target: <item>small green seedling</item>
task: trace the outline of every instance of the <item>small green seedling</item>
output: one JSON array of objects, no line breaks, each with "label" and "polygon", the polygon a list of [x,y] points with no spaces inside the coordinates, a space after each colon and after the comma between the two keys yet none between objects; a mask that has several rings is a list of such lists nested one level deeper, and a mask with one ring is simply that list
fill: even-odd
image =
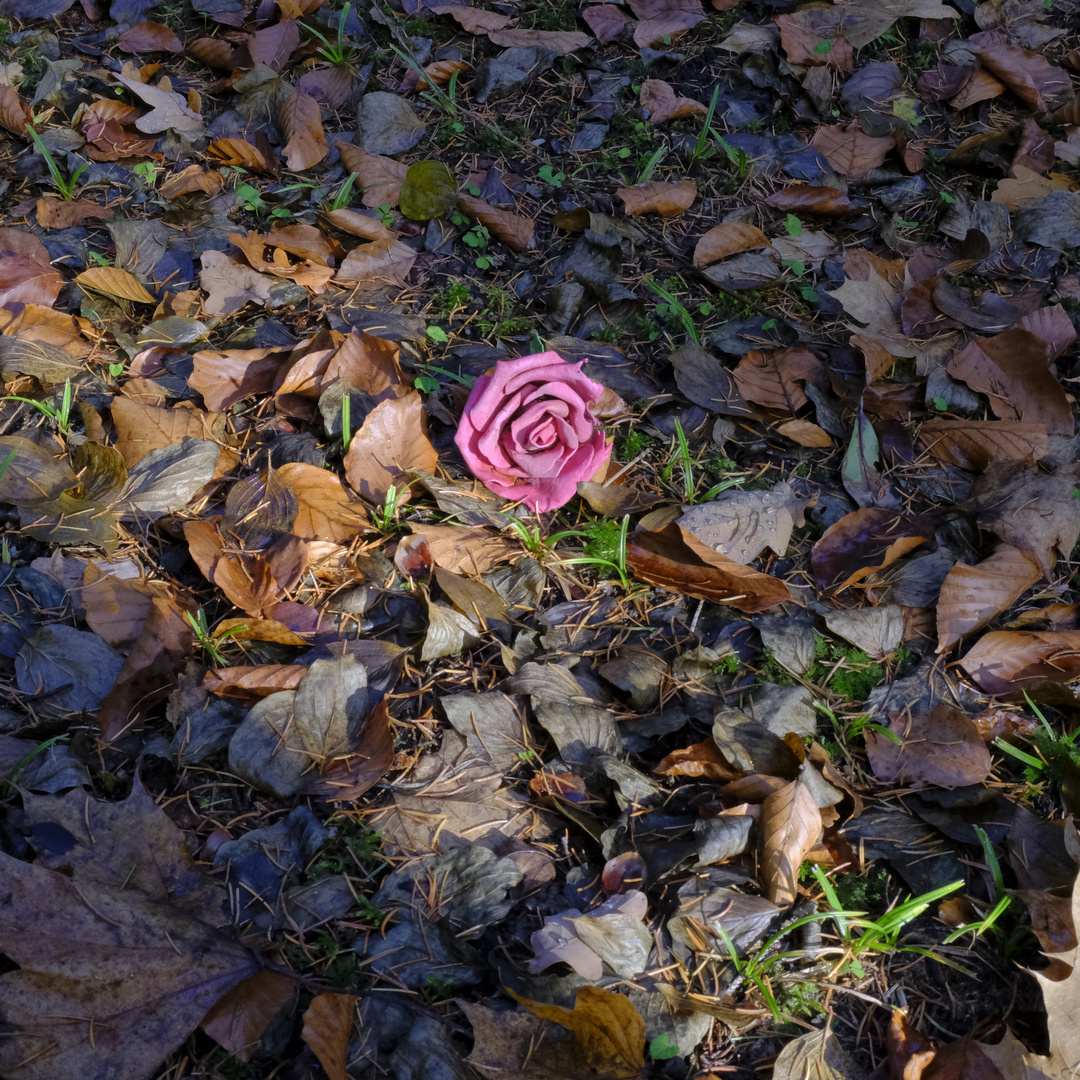
[{"label": "small green seedling", "polygon": [[563,172],[554,172],[552,166],[548,165],[542,165],[538,172],[539,179],[549,186],[558,189],[562,187],[566,177]]},{"label": "small green seedling", "polygon": [[247,626],[238,626],[230,628],[216,635],[211,633],[204,610],[200,608],[194,616],[191,612],[185,612],[185,618],[194,632],[198,643],[213,663],[221,665],[226,662],[220,647],[224,641],[247,630]]},{"label": "small green seedling", "polygon": [[55,159],[37,132],[27,123],[26,131],[34,144],[36,151],[43,157],[53,182],[62,199],[67,200],[73,200],[76,194],[75,187],[79,178],[84,171],[89,168],[89,162],[83,164],[69,178],[65,179]]},{"label": "small green seedling", "polygon": [[0,397],[0,401],[18,401],[32,406],[56,423],[60,432],[67,433],[71,428],[71,412],[74,396],[70,381],[66,379],[59,406],[47,401],[40,401],[16,395],[9,395]]}]

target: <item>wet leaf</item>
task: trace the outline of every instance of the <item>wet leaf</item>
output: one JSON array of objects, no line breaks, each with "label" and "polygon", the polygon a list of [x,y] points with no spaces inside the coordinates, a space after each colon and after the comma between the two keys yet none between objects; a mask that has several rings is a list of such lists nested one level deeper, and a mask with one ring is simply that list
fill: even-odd
[{"label": "wet leaf", "polygon": [[809,499],[799,497],[786,480],[765,491],[733,491],[723,493],[710,502],[684,508],[678,523],[680,528],[692,534],[709,547],[735,562],[749,564],[768,546],[778,556],[785,555],[794,528],[802,526]]},{"label": "wet leaf", "polygon": [[964,636],[980,628],[1009,606],[1042,577],[1042,572],[1032,556],[1006,544],[1001,544],[990,557],[973,566],[959,562],[954,565],[943,583],[937,609],[938,652],[944,652]]},{"label": "wet leaf", "polygon": [[828,528],[812,549],[811,562],[819,589],[831,595],[836,595],[891,564],[933,536],[933,527],[923,520],[907,518],[887,508],[859,509],[847,515]]},{"label": "wet leaf", "polygon": [[961,666],[982,689],[992,695],[1019,694],[1044,682],[1069,683],[1080,677],[1080,632],[994,631],[983,636],[960,660]]}]

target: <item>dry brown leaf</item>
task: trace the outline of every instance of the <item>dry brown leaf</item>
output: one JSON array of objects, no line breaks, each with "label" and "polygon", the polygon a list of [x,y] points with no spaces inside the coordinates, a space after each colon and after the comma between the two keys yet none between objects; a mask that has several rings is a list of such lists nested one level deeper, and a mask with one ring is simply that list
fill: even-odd
[{"label": "dry brown leaf", "polygon": [[116,434],[116,448],[123,455],[126,465],[131,468],[152,451],[181,442],[186,437],[214,440],[214,432],[222,418],[218,415],[194,409],[178,407],[160,407],[133,400],[123,395],[113,398],[110,408]]},{"label": "dry brown leaf", "polygon": [[589,35],[579,31],[543,30],[535,30],[519,28],[490,31],[487,36],[492,43],[505,48],[517,47],[524,48],[538,47],[552,51],[559,55],[565,55],[591,45],[593,40]]},{"label": "dry brown leaf", "polygon": [[401,397],[411,390],[398,361],[400,350],[398,343],[355,330],[345,338],[340,347],[326,365],[324,383],[328,385],[341,378],[354,389],[366,393],[377,403],[388,398]]},{"label": "dry brown leaf", "polygon": [[960,665],[983,690],[992,695],[1018,694],[1035,688],[1043,682],[1067,684],[1080,677],[1080,631],[1041,632],[1037,631],[995,631],[984,635],[960,661]]},{"label": "dry brown leaf", "polygon": [[627,214],[634,218],[649,212],[659,213],[662,217],[673,217],[682,213],[692,205],[697,195],[697,185],[692,179],[674,182],[654,181],[629,187],[619,188],[616,193],[622,199]]},{"label": "dry brown leaf", "polygon": [[32,124],[33,120],[30,108],[21,98],[15,86],[10,83],[0,83],[0,126],[21,137],[25,137],[27,126]]},{"label": "dry brown leaf", "polygon": [[794,414],[809,401],[799,382],[821,383],[825,371],[815,355],[805,349],[794,347],[764,352],[751,349],[733,371],[733,377],[743,398],[769,409]]},{"label": "dry brown leaf", "polygon": [[658,42],[665,42],[682,34],[707,18],[698,0],[629,0],[628,5],[639,21],[634,30],[634,42],[640,47],[656,47]]},{"label": "dry brown leaf", "polygon": [[956,95],[952,98],[951,103],[954,108],[962,109],[985,100],[993,99],[1005,91],[1005,84],[994,77],[989,71],[979,70],[972,73],[970,77],[964,84]]},{"label": "dry brown leaf", "polygon": [[341,231],[358,236],[366,240],[395,240],[398,234],[384,225],[380,219],[347,209],[324,211],[319,217]]},{"label": "dry brown leaf", "polygon": [[202,395],[204,403],[210,412],[223,412],[238,402],[250,396],[270,392],[287,353],[281,349],[266,348],[242,350],[203,350],[193,355],[193,371],[188,381],[190,386]]},{"label": "dry brown leaf", "polygon": [[780,15],[773,20],[780,29],[781,37],[781,46],[785,52],[789,63],[809,67],[832,66],[842,71],[851,71],[853,64],[853,52],[851,44],[842,36],[823,38],[808,27],[801,25],[796,16]]},{"label": "dry brown leaf", "polygon": [[268,299],[274,283],[272,279],[247,266],[233,262],[222,251],[208,250],[201,254],[200,286],[208,293],[203,305],[206,314],[227,315],[238,311],[248,302],[263,303]]},{"label": "dry brown leaf", "polygon": [[351,486],[365,498],[377,505],[382,505],[391,486],[401,489],[407,484],[409,471],[434,472],[440,457],[427,438],[425,413],[420,395],[413,390],[402,397],[383,401],[369,414],[361,428],[353,435],[344,462],[346,476]]},{"label": "dry brown leaf", "polygon": [[396,206],[409,168],[406,164],[389,157],[369,152],[350,142],[339,141],[335,145],[347,170],[357,175],[356,187],[363,192],[362,202],[365,207],[376,207],[383,205]]},{"label": "dry brown leaf", "polygon": [[720,224],[711,229],[698,240],[693,255],[693,263],[695,267],[701,268],[726,257],[740,252],[769,246],[770,241],[762,231],[751,225],[733,222]]},{"label": "dry brown leaf", "polygon": [[224,177],[219,171],[200,164],[192,164],[164,181],[159,190],[163,197],[173,199],[183,194],[200,191],[210,196],[218,194],[224,186]]},{"label": "dry brown leaf", "polygon": [[263,152],[257,147],[243,139],[221,138],[211,143],[207,149],[207,155],[225,166],[242,167],[264,173],[269,172],[269,164]]},{"label": "dry brown leaf", "polygon": [[288,141],[283,150],[288,168],[295,172],[301,172],[312,167],[323,159],[329,152],[325,140],[319,104],[310,95],[297,90],[286,98],[279,111],[278,122]]},{"label": "dry brown leaf", "polygon": [[18,315],[2,329],[5,335],[42,342],[62,347],[74,356],[88,355],[91,345],[82,334],[92,332],[92,324],[87,321],[54,309],[34,304],[26,304]]},{"label": "dry brown leaf", "polygon": [[1047,343],[1024,328],[1018,326],[991,337],[976,337],[947,363],[947,371],[973,389],[988,396],[990,406],[996,416],[1004,420],[1020,420],[1044,425],[1048,434],[1073,434],[1074,424],[1071,407],[1064,389],[1050,369],[1051,355]]},{"label": "dry brown leaf", "polygon": [[980,628],[1014,602],[1025,591],[1042,577],[1042,572],[1031,554],[1002,543],[990,557],[973,566],[958,562],[954,565],[943,583],[937,607],[938,652],[944,652],[964,636]]},{"label": "dry brown leaf", "polygon": [[768,796],[762,806],[760,824],[763,839],[762,872],[769,900],[784,908],[794,902],[798,894],[798,871],[820,836],[822,827],[821,815],[809,787],[799,779],[788,783]]},{"label": "dry brown leaf", "polygon": [[450,15],[467,32],[475,34],[488,34],[505,28],[512,20],[509,16],[480,8],[462,5],[431,6],[430,10],[437,14]]},{"label": "dry brown leaf", "polygon": [[206,673],[202,685],[208,692],[252,702],[283,690],[295,690],[311,668],[306,664],[265,664],[261,665],[220,668]]},{"label": "dry brown leaf", "polygon": [[466,194],[459,197],[458,207],[461,211],[488,228],[491,234],[515,252],[525,251],[533,245],[534,222],[530,219],[518,214],[494,208],[481,199]]},{"label": "dry brown leaf", "polygon": [[91,199],[65,200],[42,197],[37,201],[36,212],[38,224],[45,228],[52,229],[68,228],[87,220],[107,221],[118,213],[118,205],[102,206]]},{"label": "dry brown leaf", "polygon": [[156,300],[134,276],[126,270],[116,267],[92,267],[76,276],[75,283],[84,289],[102,293],[140,303],[156,304]]},{"label": "dry brown leaf", "polygon": [[858,217],[864,212],[838,189],[830,186],[792,185],[775,192],[764,200],[764,203],[777,209],[798,214],[810,214],[842,220]]},{"label": "dry brown leaf", "polygon": [[452,525],[430,525],[410,524],[413,534],[424,541],[431,564],[451,572],[477,578],[501,563],[520,559],[522,552],[519,544],[483,526],[468,527]]},{"label": "dry brown leaf", "polygon": [[359,534],[369,531],[367,516],[362,506],[351,501],[342,483],[332,472],[305,463],[293,462],[280,466],[276,474],[278,481],[292,490],[297,499],[298,509],[292,525],[292,533],[303,540],[321,540],[347,545]]},{"label": "dry brown leaf", "polygon": [[820,152],[837,172],[851,180],[859,180],[872,170],[881,166],[894,144],[892,137],[874,137],[865,134],[856,121],[846,128],[839,125],[822,126],[817,129],[810,143],[813,148]]},{"label": "dry brown leaf", "polygon": [[801,420],[791,420],[779,425],[777,431],[798,445],[810,448],[830,448],[834,445],[831,436],[817,425],[809,421]]},{"label": "dry brown leaf", "polygon": [[616,39],[631,19],[621,8],[615,5],[606,3],[602,4],[591,4],[581,11],[581,17],[589,26],[598,41],[602,43],[608,43]]},{"label": "dry brown leaf", "polygon": [[396,239],[383,239],[360,245],[349,252],[336,274],[335,280],[348,283],[385,279],[403,281],[408,275],[417,259],[417,251]]},{"label": "dry brown leaf", "polygon": [[656,774],[665,775],[699,777],[716,780],[731,781],[739,779],[742,774],[737,770],[732,768],[713,740],[708,740],[685,748],[673,751],[663,758],[653,769]]},{"label": "dry brown leaf", "polygon": [[117,44],[121,51],[130,53],[163,52],[178,54],[184,52],[184,46],[170,28],[160,23],[149,21],[142,21],[124,31],[117,40]]},{"label": "dry brown leaf", "polygon": [[657,532],[636,532],[629,535],[627,547],[627,564],[632,573],[642,580],[674,592],[731,606],[746,612],[762,611],[791,599],[787,586],[779,579],[734,562],[719,554],[673,524]]},{"label": "dry brown leaf", "polygon": [[1061,99],[1073,92],[1070,77],[1062,68],[1052,65],[1040,54],[1017,46],[1004,43],[999,35],[987,32],[972,35],[970,41],[977,46],[975,53],[983,66],[1004,83],[1033,110],[1044,113]]},{"label": "dry brown leaf", "polygon": [[906,710],[892,714],[889,727],[900,743],[874,731],[867,731],[865,737],[868,758],[875,775],[887,784],[926,785],[951,789],[979,783],[989,775],[992,765],[991,757],[975,723],[966,713],[943,702],[930,713],[912,713]]},{"label": "dry brown leaf", "polygon": [[347,1070],[349,1038],[352,1030],[358,997],[342,994],[324,993],[315,997],[304,1014],[302,1038],[316,1056],[329,1080],[349,1080]]},{"label": "dry brown leaf", "polygon": [[217,1002],[200,1023],[201,1029],[232,1055],[242,1061],[248,1061],[259,1046],[259,1041],[271,1021],[294,999],[298,992],[298,983],[295,977],[264,969],[236,986]]},{"label": "dry brown leaf", "polygon": [[1046,429],[1042,424],[1027,424],[1016,421],[977,421],[934,419],[922,425],[919,431],[919,443],[937,459],[973,471],[982,471],[994,460],[1010,460],[1032,463],[1046,456],[1049,446]]},{"label": "dry brown leaf", "polygon": [[320,292],[334,274],[333,270],[322,262],[305,259],[295,263],[289,259],[287,250],[284,246],[272,247],[268,257],[267,248],[271,239],[253,231],[246,234],[229,233],[229,241],[241,250],[253,269],[278,277],[288,278],[305,287]]},{"label": "dry brown leaf", "polygon": [[693,99],[677,95],[669,83],[658,79],[647,79],[642,84],[640,94],[640,105],[649,112],[649,122],[655,125],[663,123],[669,120],[703,115],[708,111],[704,105]]}]

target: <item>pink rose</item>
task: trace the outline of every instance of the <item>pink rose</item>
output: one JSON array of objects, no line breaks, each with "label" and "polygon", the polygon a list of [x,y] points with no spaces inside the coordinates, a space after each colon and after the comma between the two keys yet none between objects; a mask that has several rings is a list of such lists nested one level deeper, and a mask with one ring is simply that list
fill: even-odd
[{"label": "pink rose", "polygon": [[576,492],[578,481],[589,480],[610,457],[611,448],[588,406],[598,401],[604,388],[581,373],[582,362],[569,364],[553,351],[497,362],[493,373],[478,378],[467,401],[455,439],[471,471],[487,488],[508,499],[523,502],[534,511],[547,511],[563,506]]}]

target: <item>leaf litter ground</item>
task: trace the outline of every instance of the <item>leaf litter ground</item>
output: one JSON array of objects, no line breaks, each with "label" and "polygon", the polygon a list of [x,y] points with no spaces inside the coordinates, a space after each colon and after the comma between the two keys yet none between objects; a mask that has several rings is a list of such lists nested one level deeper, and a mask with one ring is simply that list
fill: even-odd
[{"label": "leaf litter ground", "polygon": [[[1074,977],[1080,610],[1072,584],[1080,522],[1073,394],[1080,295],[1080,127],[1076,4],[898,0],[871,5],[627,0],[626,4],[342,5],[313,0],[0,0],[0,306],[2,570],[2,1072],[13,1077],[380,1076],[984,1078],[1070,1075],[1080,1056]],[[497,360],[549,348],[587,365],[616,454],[562,511],[536,518],[473,483],[452,442],[469,386]]]}]

